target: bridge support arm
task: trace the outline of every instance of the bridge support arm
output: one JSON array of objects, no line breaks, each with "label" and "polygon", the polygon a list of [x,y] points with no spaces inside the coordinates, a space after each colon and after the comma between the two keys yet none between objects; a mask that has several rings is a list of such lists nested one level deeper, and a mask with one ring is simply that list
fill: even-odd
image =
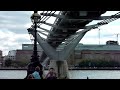
[{"label": "bridge support arm", "polygon": [[[40,45],[47,55],[51,58],[55,60],[59,59],[57,58],[58,54],[56,50],[51,46],[48,44],[46,40],[43,40],[41,36],[37,33],[37,40]],[[28,32],[34,36],[32,37],[35,37],[34,30],[33,29],[29,29]]]},{"label": "bridge support arm", "polygon": [[85,30],[78,32],[78,36],[64,48],[65,49],[61,51],[60,54],[61,59],[62,59],[66,60],[68,57],[72,52],[79,42],[87,32],[88,30],[89,32],[89,29],[85,29]]},{"label": "bridge support arm", "polygon": [[46,65],[49,59],[49,57],[47,57],[43,60],[42,64],[45,68],[46,66]]}]

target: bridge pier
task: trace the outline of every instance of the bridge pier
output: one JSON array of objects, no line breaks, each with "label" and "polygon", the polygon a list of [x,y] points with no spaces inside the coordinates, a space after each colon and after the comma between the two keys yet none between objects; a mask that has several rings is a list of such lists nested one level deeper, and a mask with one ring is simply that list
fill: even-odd
[{"label": "bridge pier", "polygon": [[57,75],[58,79],[69,79],[69,74],[67,61],[66,60],[62,61],[51,60],[50,63],[50,68],[54,68],[55,70],[56,73],[57,71]]}]

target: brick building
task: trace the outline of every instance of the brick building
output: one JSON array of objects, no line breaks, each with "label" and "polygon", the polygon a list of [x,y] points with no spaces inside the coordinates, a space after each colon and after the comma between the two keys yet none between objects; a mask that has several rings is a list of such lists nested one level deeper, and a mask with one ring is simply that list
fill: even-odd
[{"label": "brick building", "polygon": [[[74,51],[70,56],[68,62],[69,64],[73,64],[74,65],[78,63],[79,62],[81,61],[79,60],[100,60],[111,61],[115,61],[120,62],[120,45],[115,45],[117,44],[113,45],[108,45],[110,44],[104,45],[86,45],[78,44],[75,49]],[[73,60],[70,60],[71,59]]]},{"label": "brick building", "polygon": [[[109,61],[112,60],[120,62],[120,45],[115,44],[113,45],[109,45],[108,43],[105,45],[87,45],[81,44],[79,43],[76,47],[75,49],[69,57],[67,61],[68,63],[68,65],[74,65],[78,63],[79,62],[81,61],[79,60],[89,60],[87,59],[91,60],[89,59],[94,60],[105,60]],[[15,50],[11,51],[14,52],[9,55],[10,57],[10,55],[14,56],[15,60],[22,61],[30,61],[31,57],[33,53],[33,44],[22,44],[22,48],[21,50],[17,50],[13,51]],[[41,55],[43,50],[42,49],[38,44],[38,53],[40,57]]]},{"label": "brick building", "polygon": [[[32,54],[33,54],[33,50],[16,50],[16,60],[19,61],[30,61]],[[41,56],[41,51],[38,51],[38,55]]]},{"label": "brick building", "polygon": [[[16,50],[12,50],[8,52],[8,54],[5,59],[10,59],[16,61],[31,61],[29,60],[33,57],[31,57],[33,53],[33,46],[35,45],[31,44],[22,44],[22,49]],[[41,56],[43,50],[42,49],[38,44],[38,55]]]},{"label": "brick building", "polygon": [[100,51],[92,50],[83,50],[81,53],[81,59],[85,59],[94,60],[103,60],[110,61],[114,60],[115,61],[120,62],[120,50],[115,51],[117,50],[108,50],[110,51],[106,50],[98,50]]}]

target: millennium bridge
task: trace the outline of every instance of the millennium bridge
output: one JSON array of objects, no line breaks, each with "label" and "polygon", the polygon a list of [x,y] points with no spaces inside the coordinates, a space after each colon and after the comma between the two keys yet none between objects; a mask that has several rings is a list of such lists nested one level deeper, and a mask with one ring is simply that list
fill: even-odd
[{"label": "millennium bridge", "polygon": [[[113,21],[114,21],[120,18],[120,12],[110,16],[100,16],[106,12],[107,11],[59,11],[59,13],[58,14],[54,13],[57,11],[41,11],[41,13],[38,13],[38,11],[34,11],[33,15],[31,17],[32,20],[34,20],[33,23],[30,28],[27,29],[29,34],[31,34],[43,49],[42,56],[40,57],[39,62],[42,63],[43,67],[46,63],[46,62],[50,61],[50,67],[51,67],[55,68],[55,72],[56,71],[59,78],[69,78],[67,60],[69,56],[72,52],[76,46],[88,31],[93,30],[103,25],[106,25]],[[45,21],[51,17],[55,17],[56,18],[53,24],[49,23],[48,23]],[[49,30],[42,27],[41,28],[41,24],[45,24],[46,25],[51,26],[51,29]],[[92,25],[88,25],[89,23],[93,21],[94,20],[99,20],[101,21],[97,23]],[[40,34],[41,34],[47,37],[47,38],[42,37]],[[34,47],[35,51],[36,50],[38,49]],[[34,60],[31,62],[35,62]],[[38,30],[39,29],[41,30]],[[47,33],[49,34],[46,34]]]}]

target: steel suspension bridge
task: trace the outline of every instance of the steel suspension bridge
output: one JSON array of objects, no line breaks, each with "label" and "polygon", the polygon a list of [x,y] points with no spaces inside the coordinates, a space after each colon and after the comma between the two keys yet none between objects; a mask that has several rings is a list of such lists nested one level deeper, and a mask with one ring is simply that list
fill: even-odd
[{"label": "steel suspension bridge", "polygon": [[[41,56],[39,61],[44,65],[49,59],[50,61],[50,67],[54,67],[58,73],[58,76],[61,77],[65,77],[67,76],[69,78],[67,63],[66,61],[69,56],[76,46],[84,36],[87,32],[93,29],[95,29],[101,26],[109,24],[111,22],[116,20],[120,18],[120,12],[117,13],[113,15],[109,16],[100,16],[106,12],[107,11],[59,11],[58,15],[57,13],[56,15],[56,11],[43,11],[39,14],[41,17],[41,18],[38,24],[37,23],[37,28],[39,28],[40,30],[37,29],[37,37],[37,41],[42,48],[43,49],[42,56]],[[34,30],[35,31],[34,25],[31,25],[31,27],[27,29],[29,34],[31,34],[34,38],[35,36]],[[56,19],[53,24],[45,22],[51,17],[56,17]],[[103,20],[95,24],[91,25],[86,25],[88,24],[94,20]],[[43,24],[50,26],[51,28],[50,30],[46,29],[40,26]],[[48,38],[46,38],[42,37],[40,34],[42,34]]]}]

